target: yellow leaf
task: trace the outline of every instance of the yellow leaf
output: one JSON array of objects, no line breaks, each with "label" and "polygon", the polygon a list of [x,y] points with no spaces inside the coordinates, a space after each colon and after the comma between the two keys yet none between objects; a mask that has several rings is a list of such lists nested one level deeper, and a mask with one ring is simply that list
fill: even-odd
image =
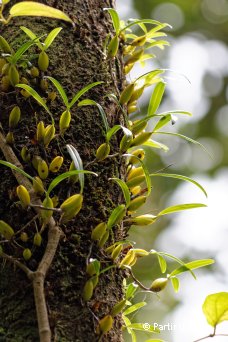
[{"label": "yellow leaf", "polygon": [[65,14],[61,11],[59,10],[43,4],[38,3],[31,1],[26,1],[15,4],[10,10],[10,15],[11,17],[24,16],[37,16],[48,17],[67,21],[73,23],[73,21]]},{"label": "yellow leaf", "polygon": [[228,320],[228,292],[222,292],[213,294],[207,296],[204,303],[202,308],[208,322],[211,326],[215,327],[220,323]]}]

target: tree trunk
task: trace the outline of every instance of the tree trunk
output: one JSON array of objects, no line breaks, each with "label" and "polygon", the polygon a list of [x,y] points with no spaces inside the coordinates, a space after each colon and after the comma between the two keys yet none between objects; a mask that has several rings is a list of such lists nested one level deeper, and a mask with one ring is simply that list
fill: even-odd
[{"label": "tree trunk", "polygon": [[[70,342],[83,341],[95,341],[99,338],[96,332],[98,320],[108,314],[115,303],[122,299],[122,290],[123,272],[116,268],[112,268],[99,277],[99,283],[90,302],[82,301],[82,291],[88,276],[86,274],[86,259],[96,257],[104,268],[112,264],[112,260],[107,258],[91,240],[91,231],[99,222],[107,220],[111,211],[122,199],[119,189],[108,178],[121,176],[123,166],[118,158],[111,158],[85,166],[95,159],[96,149],[104,142],[103,127],[100,115],[95,106],[78,107],[75,105],[72,110],[72,122],[64,137],[55,139],[49,145],[46,158],[49,163],[57,155],[64,156],[64,163],[60,173],[68,171],[71,160],[65,148],[67,143],[77,147],[86,169],[96,172],[99,176],[85,175],[85,183],[83,207],[75,219],[61,226],[64,235],[60,240],[56,254],[45,281],[45,292],[49,321],[51,327],[52,341]],[[76,0],[72,1],[58,0],[49,0],[40,2],[64,11],[77,23],[75,28],[62,21],[31,17],[13,19],[7,26],[1,26],[1,33],[16,50],[27,38],[19,28],[22,24],[35,32],[39,37],[50,32],[53,28],[61,26],[63,29],[48,51],[50,66],[45,74],[56,78],[65,89],[69,99],[78,91],[90,83],[100,81],[105,82],[91,90],[83,98],[90,98],[101,104],[106,111],[110,127],[123,121],[116,105],[104,95],[112,93],[118,95],[122,89],[123,79],[121,57],[109,61],[104,58],[103,45],[108,33],[113,31],[109,15],[103,8],[113,6],[113,0]],[[6,260],[2,265],[0,272],[0,341],[21,342],[34,342],[39,341],[36,312],[33,293],[32,283],[23,271]],[[31,98],[27,99],[20,95],[20,91],[12,89],[8,92],[1,92],[1,122],[5,136],[8,131],[8,116],[13,106],[17,105],[21,108],[22,118],[14,134],[15,142],[12,148],[16,156],[22,163],[25,170],[33,176],[37,175],[30,165],[21,161],[20,152],[23,146],[27,146],[31,154],[38,154],[45,158],[44,152],[34,141],[37,124],[42,119],[46,125],[51,124],[48,114]],[[18,184],[10,169],[1,166],[0,202],[0,219],[5,221],[17,231],[36,215],[33,209],[26,211],[16,204],[15,188]],[[24,262],[21,254],[22,248],[7,247],[7,254],[16,256],[33,271],[37,269],[47,244],[48,237],[46,231],[42,235],[42,247],[33,249],[32,257],[28,262]],[[116,316],[112,330],[103,337],[102,341],[122,341],[121,330],[121,316]],[[56,121],[64,110],[61,99],[57,97],[56,101],[48,105]],[[56,188],[55,193],[59,198],[61,204],[69,192],[69,183],[65,181]],[[31,229],[28,233],[30,240],[26,243],[20,243],[23,248],[29,247],[34,233],[34,224],[31,224]],[[126,235],[123,230],[115,228],[114,236],[121,240]],[[116,138],[112,139],[111,154],[117,152],[118,142]],[[79,192],[79,186],[77,182],[70,190],[72,195]],[[32,85],[44,98],[46,93],[41,93],[39,86],[34,81]],[[12,0],[8,6],[21,2]],[[47,184],[54,177],[49,177]],[[0,158],[5,159],[2,152]]]}]

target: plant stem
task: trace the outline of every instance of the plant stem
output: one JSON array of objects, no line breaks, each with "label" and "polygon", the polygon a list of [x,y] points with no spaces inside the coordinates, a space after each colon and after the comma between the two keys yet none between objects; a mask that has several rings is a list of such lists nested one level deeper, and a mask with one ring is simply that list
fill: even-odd
[{"label": "plant stem", "polygon": [[146,291],[152,292],[150,289],[150,288],[145,287],[134,275],[131,269],[129,269],[130,274],[135,282],[136,282],[137,285],[139,285],[139,287]]},{"label": "plant stem", "polygon": [[62,232],[55,224],[54,218],[53,220],[52,218],[49,225],[48,242],[45,252],[36,272],[34,272],[33,277],[33,282],[34,296],[36,308],[38,323],[39,330],[40,342],[51,342],[51,332],[49,322],[47,309],[45,296],[44,289],[44,282],[48,271],[51,265],[55,255],[59,242]]},{"label": "plant stem", "polygon": [[198,342],[206,339],[211,338],[215,336],[217,337],[221,337],[228,336],[228,334],[213,334],[215,333],[208,335],[199,339],[192,341],[194,342]]}]

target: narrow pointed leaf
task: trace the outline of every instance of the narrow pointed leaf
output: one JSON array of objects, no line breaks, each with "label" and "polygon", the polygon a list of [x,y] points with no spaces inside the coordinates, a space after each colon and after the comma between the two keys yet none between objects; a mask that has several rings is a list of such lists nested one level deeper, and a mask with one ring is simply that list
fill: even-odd
[{"label": "narrow pointed leaf", "polygon": [[165,89],[165,83],[161,82],[159,82],[155,87],[154,91],[150,99],[148,110],[148,115],[155,114],[157,110],[160,105]]},{"label": "narrow pointed leaf", "polygon": [[68,22],[73,23],[73,22],[66,14],[59,10],[49,6],[31,1],[24,1],[18,3],[11,7],[10,11],[10,15],[11,17],[24,16],[37,16],[53,18],[63,20]]},{"label": "narrow pointed leaf", "polygon": [[121,125],[116,125],[112,127],[112,128],[108,130],[106,134],[106,139],[108,143],[111,139],[113,135],[114,136],[121,128]]},{"label": "narrow pointed leaf", "polygon": [[167,264],[165,258],[162,256],[158,254],[157,253],[158,260],[160,267],[162,273],[165,273],[167,268]]},{"label": "narrow pointed leaf", "polygon": [[36,40],[36,42],[35,42],[38,47],[42,50],[43,50],[43,47],[39,40],[39,39],[31,30],[24,26],[22,26],[20,27],[23,32],[32,40]]},{"label": "narrow pointed leaf", "polygon": [[41,106],[51,115],[51,114],[46,104],[39,94],[31,87],[29,85],[23,84],[18,84],[15,86],[23,89],[27,91]]},{"label": "narrow pointed leaf", "polygon": [[169,114],[167,115],[162,117],[155,126],[153,130],[153,132],[157,131],[166,125],[172,120],[172,116]]},{"label": "narrow pointed leaf", "polygon": [[205,146],[200,143],[199,142],[184,135],[178,133],[168,132],[154,132],[154,134],[158,134],[169,135],[173,136],[178,137],[194,144],[198,145],[212,158],[211,154],[208,151],[205,147]]},{"label": "narrow pointed leaf", "polygon": [[203,267],[210,265],[214,263],[214,260],[210,259],[207,259],[203,260],[197,260],[187,263],[182,266],[181,266],[170,273],[169,277],[175,276],[188,271]]},{"label": "narrow pointed leaf", "polygon": [[148,303],[145,302],[142,302],[135,304],[126,309],[123,313],[124,315],[128,315],[138,310],[143,307]]},{"label": "narrow pointed leaf", "polygon": [[221,292],[213,294],[207,296],[202,307],[204,315],[206,316],[207,321],[211,326],[215,327],[220,323],[228,320],[228,292]]},{"label": "narrow pointed leaf", "polygon": [[151,139],[150,139],[144,143],[143,144],[143,145],[152,147],[153,148],[162,149],[166,152],[170,149],[165,145],[161,143]]},{"label": "narrow pointed leaf", "polygon": [[126,183],[122,180],[118,178],[110,178],[110,180],[112,180],[116,182],[120,187],[123,193],[126,204],[126,206],[128,206],[131,200],[131,197],[129,189]]},{"label": "narrow pointed leaf", "polygon": [[70,108],[67,96],[65,91],[61,85],[55,78],[48,76],[44,77],[48,79],[49,79],[54,85],[58,91],[65,105],[68,109]]},{"label": "narrow pointed leaf", "polygon": [[83,170],[72,170],[74,171],[69,171],[62,174],[56,177],[50,184],[47,191],[48,196],[52,190],[61,182],[67,178],[68,178],[75,175],[84,174],[92,174],[96,176],[99,176],[94,172]]},{"label": "narrow pointed leaf", "polygon": [[196,208],[207,207],[207,205],[199,203],[190,203],[188,204],[183,204],[172,206],[169,207],[161,211],[157,216],[161,216],[177,212],[187,210]]},{"label": "narrow pointed leaf", "polygon": [[54,40],[58,35],[62,29],[62,27],[58,27],[58,28],[53,29],[48,35],[44,42],[44,50],[47,50],[53,42]]},{"label": "narrow pointed leaf", "polygon": [[95,82],[88,85],[82,89],[75,95],[70,103],[70,109],[79,99],[79,98],[92,88],[105,82],[101,81],[98,81],[100,82]]},{"label": "narrow pointed leaf", "polygon": [[110,216],[109,217],[107,224],[107,228],[110,229],[115,225],[118,224],[122,220],[126,213],[126,209],[125,205],[121,204],[120,204],[112,211]]},{"label": "narrow pointed leaf", "polygon": [[137,342],[137,338],[135,332],[133,331],[135,330],[129,329],[129,333],[131,337],[131,342]]},{"label": "narrow pointed leaf", "polygon": [[106,114],[101,105],[94,101],[89,99],[87,99],[80,101],[78,104],[79,108],[81,106],[88,106],[93,105],[97,107],[101,116],[106,132],[108,132],[109,128],[109,124],[108,123]]},{"label": "narrow pointed leaf", "polygon": [[110,129],[108,130],[106,134],[106,139],[108,143],[114,135],[121,129],[122,129],[124,134],[129,137],[133,136],[132,135],[132,132],[127,128],[121,125],[116,125],[114,126]]},{"label": "narrow pointed leaf", "polygon": [[32,45],[36,44],[36,41],[29,41],[25,43],[17,50],[15,54],[10,57],[10,60],[12,64],[16,64],[18,61],[22,56]]},{"label": "narrow pointed leaf", "polygon": [[[177,115],[181,114],[190,116],[193,115],[189,112],[181,111],[169,111],[171,112],[166,112],[159,114],[155,114],[149,115],[144,118],[139,120],[134,126],[136,128],[137,126],[141,126],[139,125],[144,122],[148,122],[150,120],[155,117],[165,117],[169,115],[173,115],[173,114]],[[162,132],[161,134],[165,133],[166,132]],[[158,132],[153,132],[156,133]]]},{"label": "narrow pointed leaf", "polygon": [[153,70],[144,74],[139,76],[135,81],[135,83],[139,81],[140,80],[145,80],[144,83],[147,86],[154,83],[154,79],[158,80],[156,79],[156,75],[157,76],[165,72],[165,70],[163,69],[157,69]]},{"label": "narrow pointed leaf", "polygon": [[126,295],[126,299],[129,299],[133,297],[138,288],[138,285],[135,283],[131,283],[127,286]]},{"label": "narrow pointed leaf", "polygon": [[23,170],[20,168],[9,162],[8,162],[1,160],[0,159],[0,164],[5,166],[8,167],[14,171],[15,171],[21,174],[26,177],[32,181],[33,181],[33,177],[31,176]]},{"label": "narrow pointed leaf", "polygon": [[[123,326],[124,329],[125,327],[130,335],[132,331],[134,334],[135,334],[133,330],[129,329],[128,330],[128,326],[132,323],[131,322],[128,317],[127,317],[124,315],[122,315],[122,316],[125,326]],[[131,341],[136,342],[134,340]]]},{"label": "narrow pointed leaf", "polygon": [[174,277],[172,277],[171,280],[172,285],[175,292],[178,292],[179,290],[180,283],[178,278]]},{"label": "narrow pointed leaf", "polygon": [[109,13],[112,19],[113,25],[114,28],[117,35],[119,34],[120,28],[120,21],[119,16],[115,9],[111,8],[104,8],[105,11],[106,9]]},{"label": "narrow pointed leaf", "polygon": [[[76,169],[79,170],[83,170],[83,164],[80,156],[78,152],[74,146],[70,145],[66,145],[68,152],[70,155],[74,163]],[[79,180],[81,188],[81,193],[83,192],[84,186],[84,173],[80,173],[79,176]]]},{"label": "narrow pointed leaf", "polygon": [[164,46],[170,46],[170,43],[169,42],[164,40],[159,40],[161,41],[155,41],[147,45],[146,46],[145,50],[146,50],[155,46],[156,46],[161,49],[163,50],[164,48]]},{"label": "narrow pointed leaf", "polygon": [[175,174],[159,173],[153,173],[155,174],[150,174],[151,177],[164,177],[177,179],[189,182],[193,184],[199,188],[204,194],[207,198],[207,193],[205,189],[196,181],[188,177],[181,175]]},{"label": "narrow pointed leaf", "polygon": [[[163,252],[159,252],[159,255],[166,256],[167,258],[171,258],[170,259],[175,261],[181,265],[184,266],[185,264],[182,260],[177,257],[174,256],[168,253]],[[189,270],[192,275],[195,280],[196,278],[196,277],[193,271],[191,270]]]},{"label": "narrow pointed leaf", "polygon": [[[141,20],[135,20],[131,22],[131,23],[127,25],[122,29],[121,30],[120,32],[124,31],[129,28],[135,25],[138,25],[142,23],[147,24],[158,25],[162,24],[161,23],[155,20],[149,19],[143,19]],[[167,24],[166,24],[166,26],[171,26]]]}]

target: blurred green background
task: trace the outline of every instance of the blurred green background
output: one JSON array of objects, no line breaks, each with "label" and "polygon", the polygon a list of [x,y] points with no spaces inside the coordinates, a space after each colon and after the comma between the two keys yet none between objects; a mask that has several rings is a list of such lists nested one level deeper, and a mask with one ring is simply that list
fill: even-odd
[{"label": "blurred green background", "polygon": [[[129,238],[135,241],[137,246],[148,250],[154,249],[171,253],[185,260],[201,258],[215,258],[216,264],[209,269],[196,271],[198,278],[196,282],[189,274],[181,276],[181,288],[179,293],[175,294],[170,286],[159,297],[142,293],[136,296],[136,302],[146,298],[148,305],[135,315],[134,320],[140,322],[177,325],[172,331],[163,331],[159,336],[168,342],[191,342],[195,339],[208,335],[211,331],[203,315],[201,307],[207,294],[228,290],[228,273],[226,265],[228,258],[227,244],[228,238],[227,226],[228,222],[227,206],[228,202],[228,52],[227,44],[228,38],[228,0],[175,0],[171,1],[155,0],[117,0],[117,7],[120,17],[125,20],[132,18],[152,18],[172,25],[172,30],[167,29],[168,39],[171,45],[163,51],[154,49],[157,59],[148,62],[144,69],[136,65],[130,75],[132,79],[137,75],[158,67],[169,69],[164,76],[167,83],[166,94],[159,112],[177,109],[188,110],[194,115],[190,118],[180,117],[175,125],[168,128],[168,131],[184,134],[202,143],[210,153],[211,157],[196,145],[189,144],[177,138],[156,135],[156,139],[168,145],[170,149],[168,153],[160,151],[153,152],[149,149],[147,155],[147,164],[151,172],[171,164],[167,172],[187,175],[199,181],[208,191],[208,199],[204,198],[197,188],[171,179],[152,178],[153,186],[151,200],[140,212],[145,213],[151,210],[155,213],[169,205],[196,202],[206,203],[208,208],[195,210],[174,215],[142,230],[134,228]],[[149,285],[154,278],[162,276],[160,272],[155,258],[149,257],[140,260],[134,268],[134,273],[145,285]],[[149,88],[140,103],[140,115],[142,116],[146,109],[152,89]],[[137,338],[140,342],[150,338],[149,334],[139,333]],[[228,333],[228,325],[224,322],[218,330],[222,333]],[[213,338],[213,342],[220,341],[227,341],[227,337]],[[174,265],[170,264],[170,271]],[[126,341],[130,340],[126,335]]]}]

